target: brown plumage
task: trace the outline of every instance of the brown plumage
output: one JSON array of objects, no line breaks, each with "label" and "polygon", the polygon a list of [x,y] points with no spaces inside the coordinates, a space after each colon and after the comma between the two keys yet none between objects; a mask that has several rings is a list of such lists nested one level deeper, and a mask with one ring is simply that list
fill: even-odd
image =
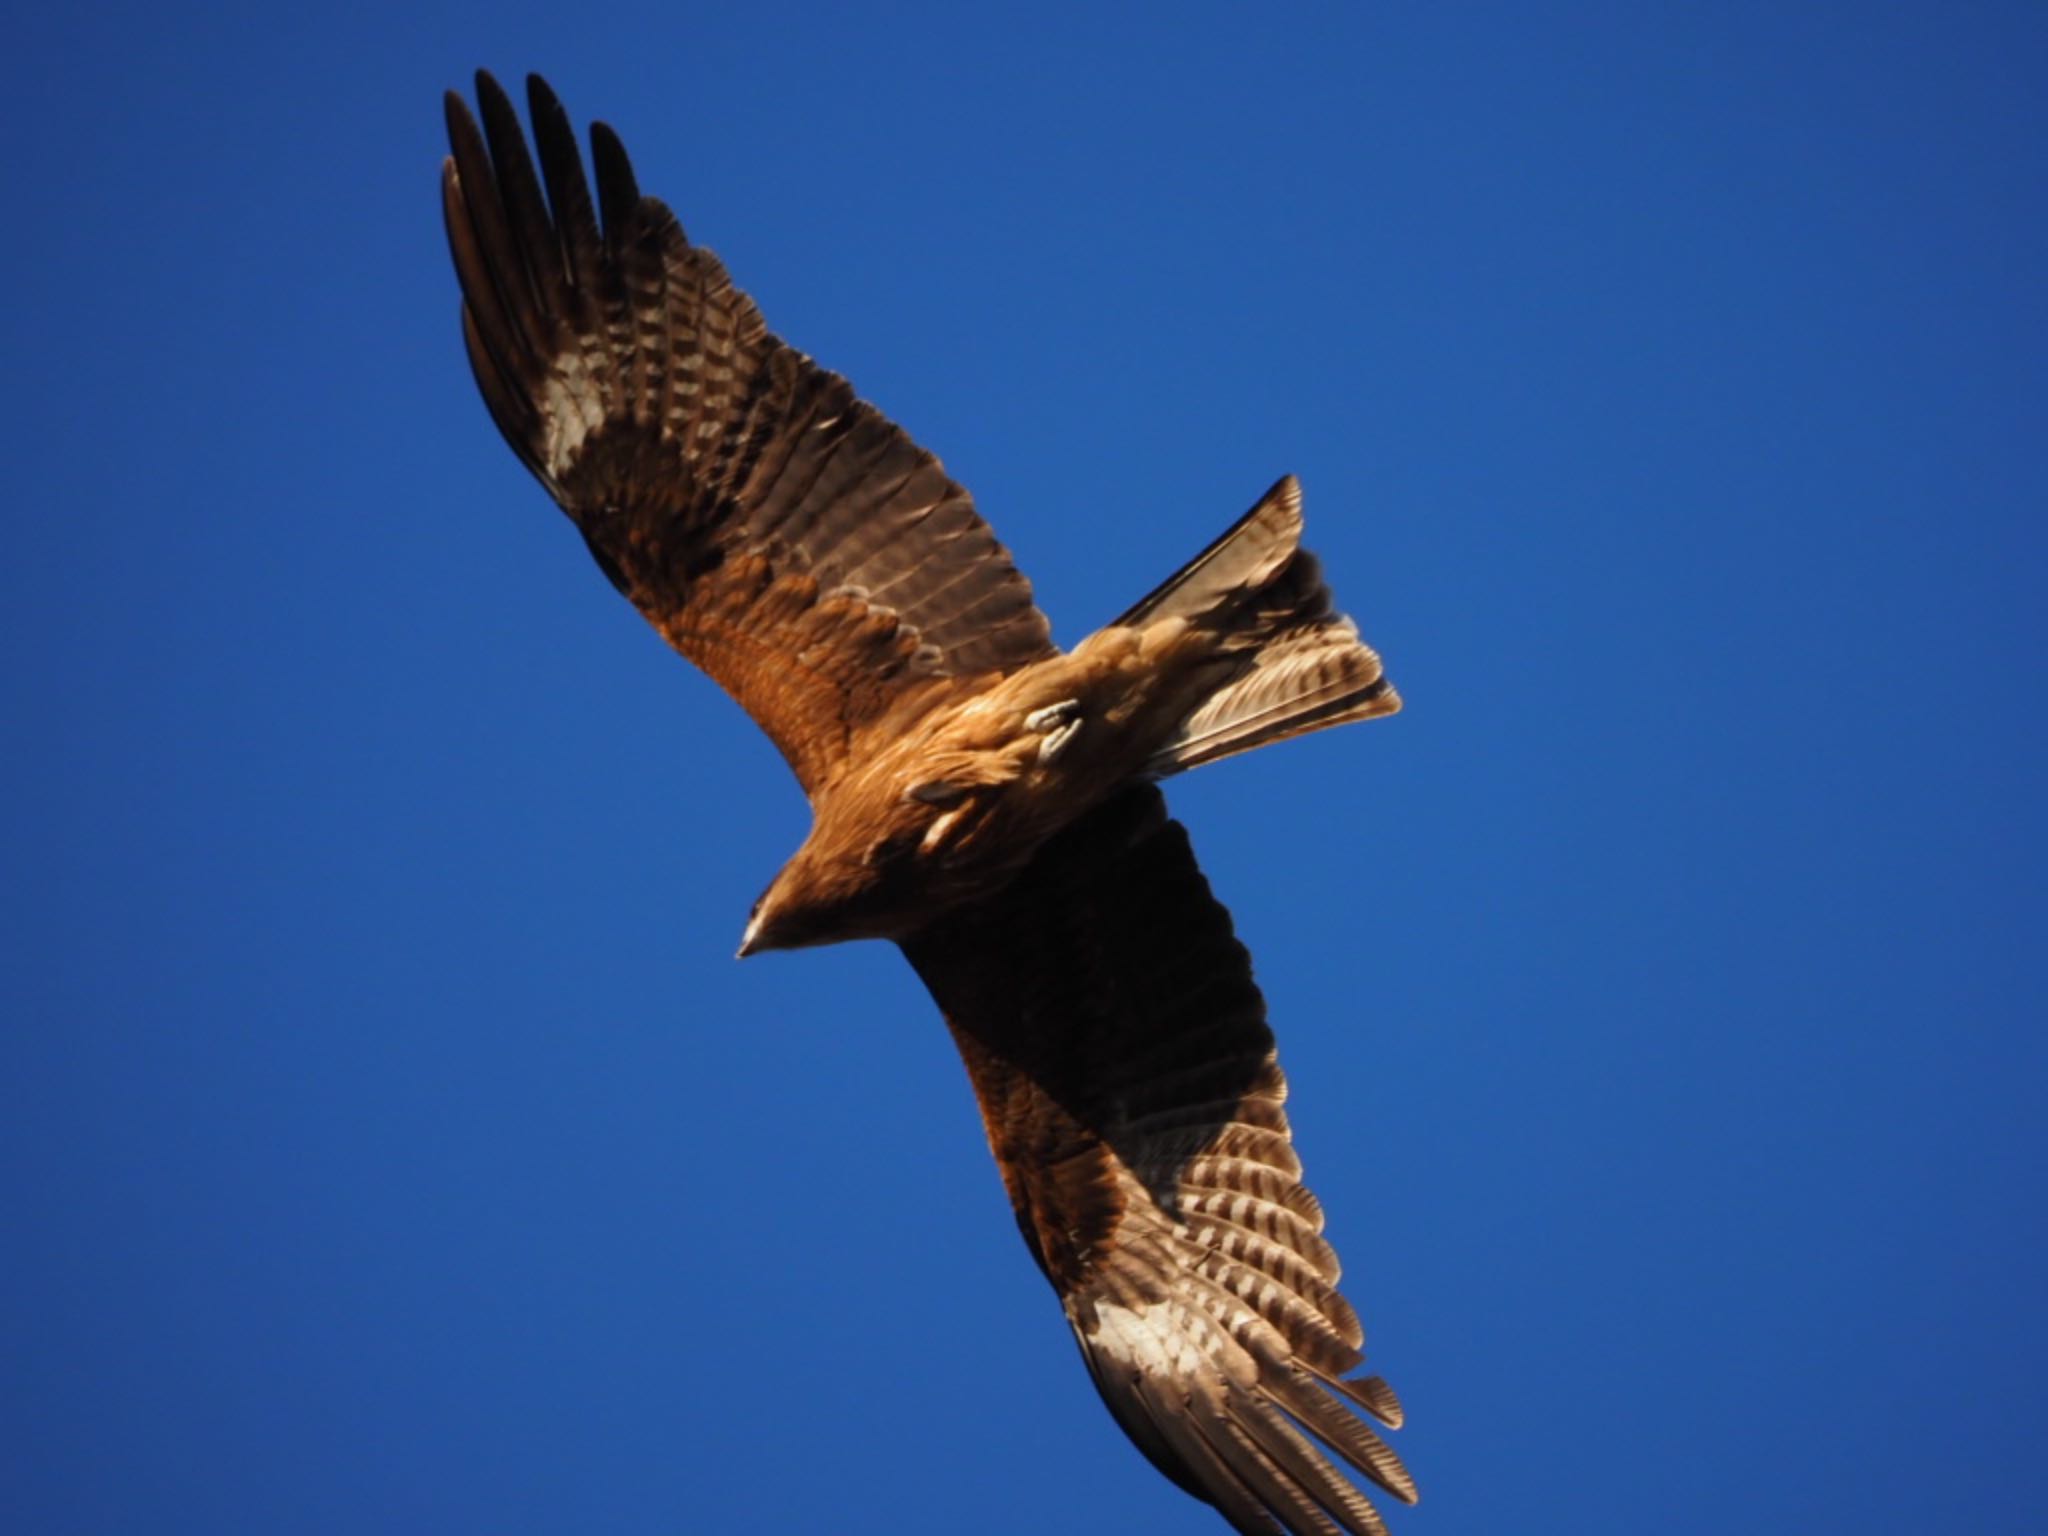
[{"label": "brown plumage", "polygon": [[618,138],[593,126],[594,199],[565,112],[540,79],[528,81],[537,171],[511,102],[487,74],[477,77],[483,129],[451,92],[443,209],[463,295],[462,330],[480,390],[505,439],[574,521],[599,565],[658,631],[738,699],[782,751],[813,804],[813,830],[755,907],[740,952],[878,936],[898,941],[941,1007],[963,1055],[1021,1232],[1062,1302],[1095,1382],[1116,1419],[1157,1467],[1244,1532],[1375,1532],[1383,1527],[1351,1476],[1412,1501],[1413,1482],[1366,1419],[1398,1425],[1399,1403],[1378,1378],[1348,1381],[1362,1337],[1289,1140],[1282,1079],[1250,963],[1153,781],[1284,737],[1397,710],[1400,702],[1301,545],[1299,488],[1286,478],[1194,561],[1072,652],[1060,652],[1006,552],[936,461],[832,375],[768,333],[757,309],[658,201],[641,196]]}]

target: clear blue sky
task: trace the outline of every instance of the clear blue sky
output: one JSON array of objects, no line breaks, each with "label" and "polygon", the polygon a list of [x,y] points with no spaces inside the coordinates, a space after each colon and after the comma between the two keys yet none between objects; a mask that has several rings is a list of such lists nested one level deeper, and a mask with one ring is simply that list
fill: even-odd
[{"label": "clear blue sky", "polygon": [[1095,1400],[1053,1301],[1016,1238],[951,1046],[906,965],[880,945],[731,962],[747,905],[804,829],[803,801],[762,737],[621,604],[489,425],[463,364],[436,202],[441,93],[476,67],[548,73],[576,116],[614,122],[642,172],[795,341],[852,378],[970,486],[1071,640],[1141,593],[1288,470],[1305,481],[1311,541],[1410,703],[1406,714],[1192,775],[1172,798],[1257,958],[1294,1086],[1295,1129],[1425,1492],[1399,1533],[2037,1532],[2048,1497],[2043,611],[2048,604],[2048,15],[2038,5],[1055,7],[430,4],[17,10],[0,70],[8,168],[0,339],[9,482],[0,588],[0,1525],[22,1534],[1220,1532],[1125,1444]]}]

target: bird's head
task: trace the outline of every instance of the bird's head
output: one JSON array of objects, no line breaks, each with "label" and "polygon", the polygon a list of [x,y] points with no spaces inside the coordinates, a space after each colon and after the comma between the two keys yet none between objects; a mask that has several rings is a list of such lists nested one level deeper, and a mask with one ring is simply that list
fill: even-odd
[{"label": "bird's head", "polygon": [[1008,869],[984,871],[977,856],[1001,799],[1004,782],[992,775],[954,774],[850,788],[819,803],[812,831],[755,904],[738,953],[740,958],[770,949],[791,949],[862,938],[902,938],[924,924],[935,913],[979,894]]},{"label": "bird's head", "polygon": [[802,948],[861,937],[887,936],[871,921],[880,902],[882,881],[860,864],[818,849],[808,840],[781,870],[753,906],[737,954],[740,959],[767,950]]}]

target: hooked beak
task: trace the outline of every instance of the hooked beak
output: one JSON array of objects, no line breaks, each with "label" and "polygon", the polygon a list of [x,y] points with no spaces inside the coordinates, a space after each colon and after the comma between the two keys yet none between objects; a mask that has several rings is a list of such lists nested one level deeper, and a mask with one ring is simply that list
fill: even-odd
[{"label": "hooked beak", "polygon": [[761,916],[758,912],[750,918],[735,956],[736,959],[744,959],[766,947]]}]

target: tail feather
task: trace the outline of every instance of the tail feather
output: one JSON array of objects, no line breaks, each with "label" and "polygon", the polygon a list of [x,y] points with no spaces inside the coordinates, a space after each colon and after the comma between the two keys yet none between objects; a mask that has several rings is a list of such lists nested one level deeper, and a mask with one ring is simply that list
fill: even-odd
[{"label": "tail feather", "polygon": [[1146,766],[1151,777],[1163,777],[1307,732],[1394,713],[1401,705],[1376,652],[1362,642],[1352,621],[1337,610],[1315,557],[1299,545],[1302,522],[1300,488],[1291,475],[1278,482],[1243,519],[1121,618],[1119,624],[1144,624],[1177,617],[1218,634],[1221,654],[1242,658],[1194,708]]},{"label": "tail feather", "polygon": [[1207,699],[1151,762],[1155,776],[1182,771],[1267,744],[1333,726],[1395,713],[1400,707],[1399,696],[1385,676],[1378,655],[1358,640],[1355,627],[1343,619],[1268,647],[1238,680]]},{"label": "tail feather", "polygon": [[1248,512],[1206,548],[1113,622],[1116,627],[1134,627],[1179,616],[1197,622],[1233,608],[1272,582],[1298,553],[1302,520],[1299,482],[1291,475],[1282,478]]}]

